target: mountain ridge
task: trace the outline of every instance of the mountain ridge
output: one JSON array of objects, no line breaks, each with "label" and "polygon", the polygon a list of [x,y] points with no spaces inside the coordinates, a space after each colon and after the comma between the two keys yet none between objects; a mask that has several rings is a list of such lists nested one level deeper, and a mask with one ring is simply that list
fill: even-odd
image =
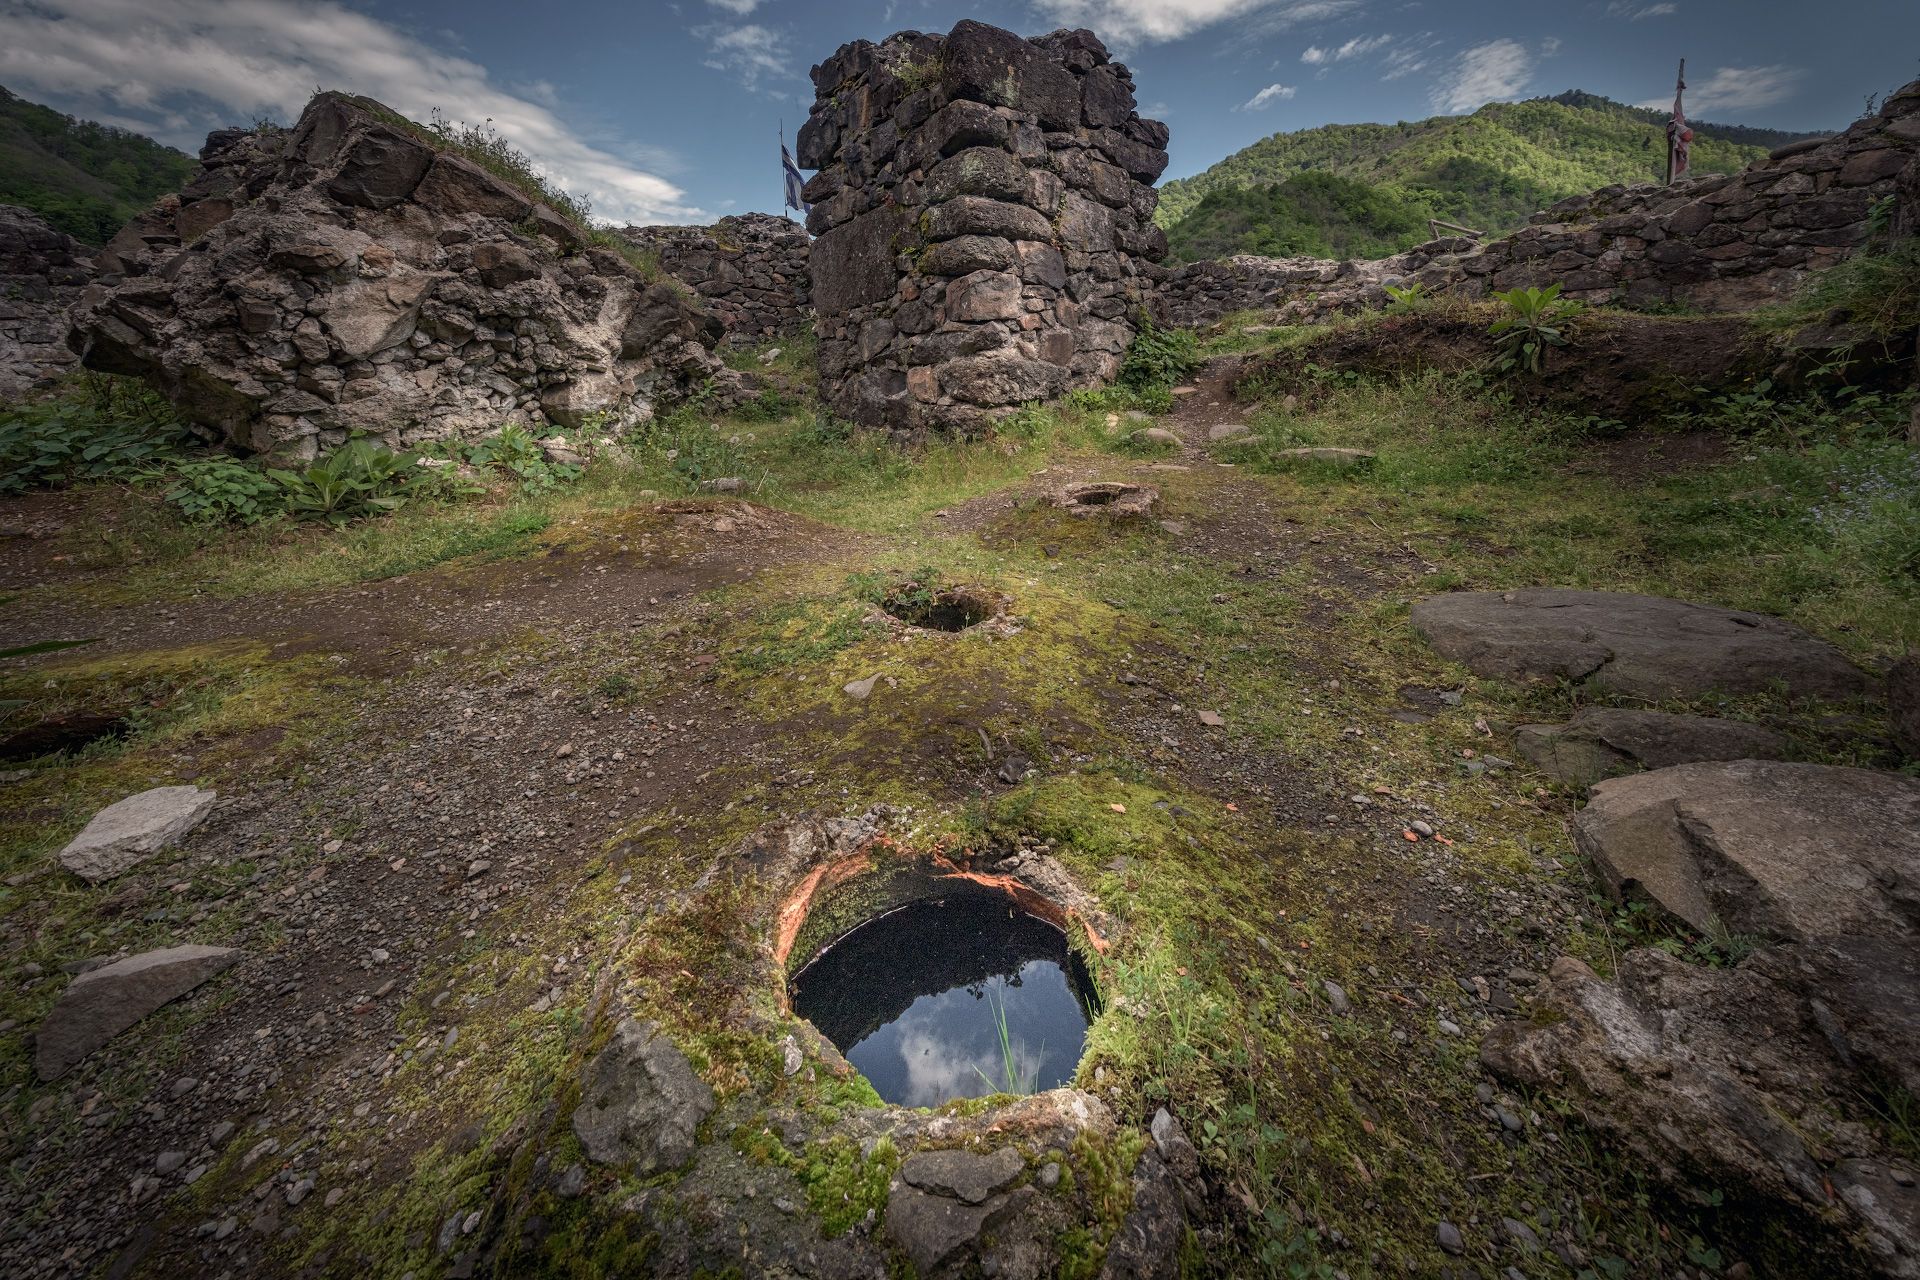
[{"label": "mountain ridge", "polygon": [[25,207],[59,230],[87,244],[101,244],[159,196],[177,190],[194,168],[194,158],[131,130],[71,117],[21,97],[0,85],[0,202]]},{"label": "mountain ridge", "polygon": [[[1273,252],[1276,244],[1298,243],[1308,253],[1353,236],[1351,227],[1313,221],[1331,191],[1322,175],[1341,180],[1335,203],[1387,209],[1390,224],[1436,217],[1493,232],[1521,225],[1533,211],[1557,200],[1611,184],[1659,181],[1664,167],[1664,114],[1578,90],[1514,103],[1491,103],[1470,114],[1390,124],[1342,124],[1269,135],[1191,177],[1161,184],[1158,220],[1180,260],[1232,252]],[[1694,171],[1713,174],[1736,171],[1780,145],[1821,134],[1695,122]],[[1381,256],[1413,244],[1411,229],[1368,244],[1359,256]],[[1308,175],[1321,183],[1305,197],[1290,181]],[[1351,183],[1373,190],[1370,199]]]}]

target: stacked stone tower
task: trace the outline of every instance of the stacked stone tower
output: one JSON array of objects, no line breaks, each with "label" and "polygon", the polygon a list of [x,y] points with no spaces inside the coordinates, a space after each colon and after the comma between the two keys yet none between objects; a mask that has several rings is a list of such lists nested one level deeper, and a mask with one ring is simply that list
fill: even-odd
[{"label": "stacked stone tower", "polygon": [[944,35],[901,32],[880,43],[850,42],[813,70],[816,103],[796,142],[799,164],[820,171],[807,185],[822,392],[834,411],[860,422],[914,435],[930,429],[974,431],[1011,407],[1111,378],[1135,330],[1136,316],[1151,300],[1166,242],[1151,220],[1158,196],[1151,185],[1166,166],[1167,127],[1136,114],[1131,76],[1089,31],[1062,31],[1029,39],[969,20]]}]

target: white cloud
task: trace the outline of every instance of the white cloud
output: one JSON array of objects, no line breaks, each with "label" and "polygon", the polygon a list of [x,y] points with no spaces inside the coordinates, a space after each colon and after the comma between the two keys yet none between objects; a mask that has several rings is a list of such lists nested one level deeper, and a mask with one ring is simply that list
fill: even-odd
[{"label": "white cloud", "polygon": [[1156,43],[1179,39],[1205,28],[1232,20],[1253,19],[1253,33],[1272,34],[1303,23],[1341,16],[1360,8],[1360,0],[1029,0],[1048,20],[1069,26],[1089,27],[1110,43],[1121,46]]},{"label": "white cloud", "polygon": [[759,91],[763,79],[783,80],[792,78],[784,36],[757,23],[734,27],[711,25],[696,28],[693,34],[708,43],[710,55],[705,66],[737,75],[744,87],[750,91]]},{"label": "white cloud", "polygon": [[546,104],[492,83],[485,66],[446,54],[391,25],[326,0],[0,0],[0,82],[29,97],[54,98],[69,110],[158,135],[194,151],[208,129],[268,116],[291,122],[318,86],[368,95],[414,119],[425,120],[436,108],[455,121],[486,121],[543,167],[559,185],[591,200],[597,215],[615,220],[650,221],[699,218],[679,187],[579,135]]},{"label": "white cloud", "polygon": [[1383,81],[1391,81],[1424,71],[1429,67],[1432,53],[1437,43],[1433,33],[1427,32],[1407,40],[1403,40],[1387,53],[1383,62],[1384,69],[1381,77]]},{"label": "white cloud", "polygon": [[763,0],[707,0],[707,4],[738,16],[746,16],[752,13],[760,4]]},{"label": "white cloud", "polygon": [[[1719,68],[1704,83],[1690,83],[1685,96],[1685,105],[1689,116],[1702,116],[1707,112],[1754,109],[1773,105],[1791,98],[1805,74],[1802,69],[1783,65],[1743,68],[1735,67]],[[1669,110],[1672,104],[1671,95],[1638,103],[1640,107],[1658,110]]]},{"label": "white cloud", "polygon": [[1235,108],[1236,111],[1252,111],[1263,110],[1273,102],[1292,99],[1297,91],[1295,87],[1276,83],[1262,89],[1246,102]]},{"label": "white cloud", "polygon": [[1541,41],[1541,53],[1543,57],[1551,58],[1557,55],[1562,46],[1562,40],[1557,37],[1547,37]]},{"label": "white cloud", "polygon": [[1395,39],[1390,33],[1372,37],[1355,37],[1336,47],[1326,47],[1310,46],[1302,52],[1300,61],[1309,65],[1325,65],[1367,55],[1384,47]]},{"label": "white cloud", "polygon": [[1511,39],[1502,39],[1468,48],[1434,86],[1431,96],[1435,109],[1452,113],[1469,112],[1490,101],[1514,99],[1525,89],[1532,76],[1533,58],[1523,45]]},{"label": "white cloud", "polygon": [[1678,12],[1678,6],[1673,3],[1640,4],[1635,0],[1611,0],[1607,8],[1607,14],[1612,17],[1623,18],[1629,21],[1639,21],[1650,18],[1672,16]]}]

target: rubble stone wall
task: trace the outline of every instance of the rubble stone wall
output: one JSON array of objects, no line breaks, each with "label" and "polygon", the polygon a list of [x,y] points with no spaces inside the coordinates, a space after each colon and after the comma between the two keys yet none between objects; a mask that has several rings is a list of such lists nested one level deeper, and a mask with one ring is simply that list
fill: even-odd
[{"label": "rubble stone wall", "polygon": [[694,289],[724,326],[728,345],[745,345],[806,329],[811,324],[812,286],[809,271],[809,240],[803,228],[783,217],[753,213],[726,217],[711,226],[629,226],[620,233],[633,245],[656,256],[665,272]]},{"label": "rubble stone wall", "polygon": [[1495,290],[1560,283],[1568,297],[1636,306],[1676,304],[1711,312],[1746,310],[1786,298],[1808,272],[1830,265],[1867,240],[1879,203],[1894,194],[1899,176],[1920,152],[1920,80],[1892,95],[1880,110],[1833,137],[1790,144],[1737,174],[1697,178],[1668,186],[1613,186],[1557,203],[1510,236],[1483,244],[1459,237],[1440,239],[1378,262],[1350,262],[1242,257],[1184,265],[1169,274],[1161,301],[1177,324],[1207,323],[1237,309],[1281,310],[1284,318],[1305,318],[1382,302],[1384,282],[1421,282],[1433,291],[1473,297]]},{"label": "rubble stone wall", "polygon": [[1089,31],[1061,31],[1030,39],[964,20],[945,36],[904,31],[877,44],[854,41],[813,69],[816,103],[797,139],[797,161],[818,172],[807,185],[822,392],[836,413],[908,434],[931,430],[975,431],[1009,408],[1111,378],[1134,333],[1134,316],[1152,297],[1166,240],[1151,219],[1158,197],[1151,185],[1166,166],[1167,127],[1136,114],[1132,78]]},{"label": "rubble stone wall", "polygon": [[170,397],[184,417],[241,448],[301,459],[363,431],[398,444],[480,435],[516,420],[539,432],[593,425],[611,433],[651,415],[654,403],[714,378],[725,387],[734,377],[711,352],[721,327],[677,281],[649,279],[621,254],[597,245],[574,223],[459,154],[441,150],[378,103],[327,92],[316,97],[291,130],[220,131],[210,136],[196,177],[118,233],[97,260],[104,272],[75,308],[73,341],[88,368],[145,378]]},{"label": "rubble stone wall", "polygon": [[17,399],[71,369],[76,359],[66,343],[68,324],[66,312],[92,277],[88,249],[26,209],[0,204],[0,400]]}]

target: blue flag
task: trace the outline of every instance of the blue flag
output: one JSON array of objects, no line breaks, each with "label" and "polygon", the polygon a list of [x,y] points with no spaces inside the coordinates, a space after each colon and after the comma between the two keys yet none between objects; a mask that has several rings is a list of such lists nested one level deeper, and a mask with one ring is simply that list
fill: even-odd
[{"label": "blue flag", "polygon": [[810,207],[802,197],[804,181],[783,141],[781,151],[784,174],[784,190],[785,206],[796,210],[805,215],[810,212]]}]

